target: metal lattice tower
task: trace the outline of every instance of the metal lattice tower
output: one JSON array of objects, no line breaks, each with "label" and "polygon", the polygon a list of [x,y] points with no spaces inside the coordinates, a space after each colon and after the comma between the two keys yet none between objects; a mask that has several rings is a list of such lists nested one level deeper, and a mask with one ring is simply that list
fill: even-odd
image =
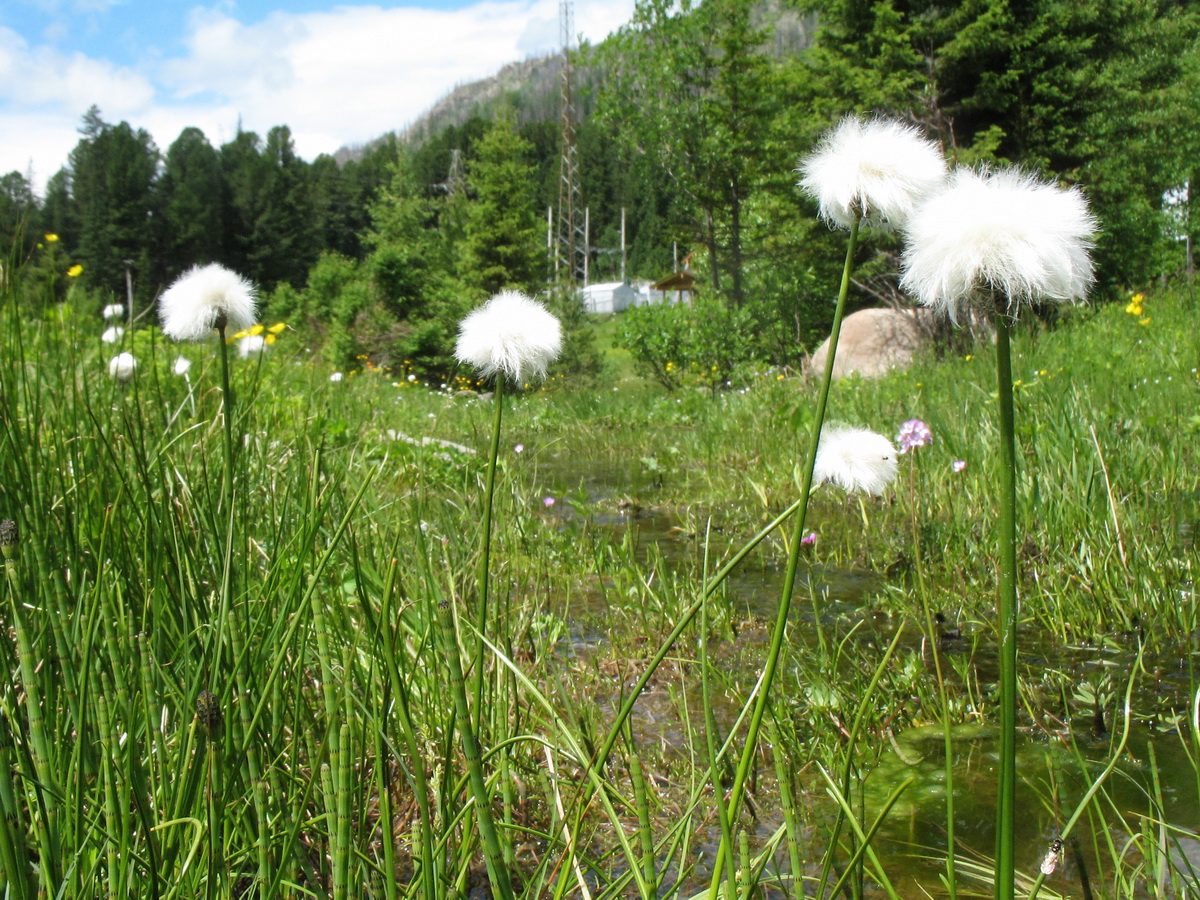
[{"label": "metal lattice tower", "polygon": [[557,214],[556,250],[553,276],[557,279],[579,284],[586,278],[586,242],[579,183],[572,90],[572,73],[570,49],[573,38],[573,0],[560,0],[560,28],[562,52],[561,77],[561,134],[560,185]]}]

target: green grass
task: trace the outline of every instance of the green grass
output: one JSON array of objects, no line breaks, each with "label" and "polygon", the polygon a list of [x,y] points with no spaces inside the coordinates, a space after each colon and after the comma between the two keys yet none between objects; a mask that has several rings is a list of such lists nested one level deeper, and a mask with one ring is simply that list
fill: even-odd
[{"label": "green grass", "polygon": [[618,346],[617,336],[621,320],[621,313],[592,315],[588,317],[592,328],[592,333],[598,350],[603,356],[607,364],[609,377],[619,383],[633,382],[641,377],[631,354],[628,350]]},{"label": "green grass", "polygon": [[[443,652],[458,649],[468,685],[478,633],[489,640],[476,725],[502,849],[518,895],[667,896],[700,891],[720,829],[715,784],[729,785],[778,592],[787,528],[772,533],[702,603],[706,581],[793,500],[815,389],[799,378],[758,377],[742,392],[668,394],[637,380],[525,393],[512,400],[501,445],[488,622],[476,623],[471,602],[491,405],[365,371],[337,382],[286,334],[262,360],[233,360],[238,414],[233,509],[223,483],[220,374],[213,345],[178,348],[149,328],[127,337],[140,369],[128,386],[110,380],[100,324],[63,309],[40,310],[10,291],[0,314],[0,516],[18,522],[0,615],[8,638],[0,644],[0,857],[9,897],[276,897],[463,897],[486,879]],[[1075,311],[1057,329],[1019,334],[1015,348],[1021,533],[1022,725],[1042,737],[1023,752],[1030,835],[1017,864],[1033,875],[1051,837],[1110,760],[1109,745],[1088,737],[1100,708],[1113,735],[1131,721],[1136,757],[1121,756],[1080,819],[1081,854],[1109,896],[1165,896],[1196,884],[1174,847],[1189,821],[1154,781],[1169,759],[1176,792],[1196,794],[1197,737],[1191,726],[1200,483],[1200,331],[1186,295],[1165,292],[1146,300],[1147,325],[1116,306]],[[734,876],[790,889],[798,868],[811,895],[842,882],[841,894],[943,892],[937,828],[908,834],[905,817],[937,819],[940,762],[913,729],[943,721],[926,607],[963,631],[942,656],[950,722],[963,757],[956,773],[958,810],[986,810],[988,788],[969,764],[993,719],[995,439],[992,349],[984,342],[970,354],[925,362],[881,380],[835,383],[830,417],[891,434],[909,417],[930,423],[936,442],[905,458],[892,492],[862,504],[826,487],[816,492],[807,522],[819,536],[802,577],[747,808],[736,823]],[[969,874],[991,850],[985,835],[966,833],[954,849]],[[612,717],[645,678],[631,718],[617,728]],[[187,382],[170,371],[179,351],[195,360]],[[1049,879],[1047,889],[1079,895],[1074,863],[1069,881]],[[610,345],[613,319],[598,324],[602,347]]]}]

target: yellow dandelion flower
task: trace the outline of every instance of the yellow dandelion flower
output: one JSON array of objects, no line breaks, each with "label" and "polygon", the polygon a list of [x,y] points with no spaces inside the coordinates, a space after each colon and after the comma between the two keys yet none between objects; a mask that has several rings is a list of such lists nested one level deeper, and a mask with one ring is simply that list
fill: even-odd
[{"label": "yellow dandelion flower", "polygon": [[239,340],[249,336],[252,332],[248,330],[243,329],[231,335],[227,342],[231,342],[235,340]]},{"label": "yellow dandelion flower", "polygon": [[82,274],[83,268],[81,264],[75,264],[68,269],[66,273],[68,277],[75,278]]},{"label": "yellow dandelion flower", "polygon": [[264,339],[266,345],[272,345],[276,342],[277,338],[276,334],[272,333],[268,333]]},{"label": "yellow dandelion flower", "polygon": [[274,335],[278,335],[288,327],[285,322],[279,322],[269,327],[267,331]]},{"label": "yellow dandelion flower", "polygon": [[1146,317],[1139,320],[1139,325],[1144,326],[1151,324],[1152,318],[1150,317]]},{"label": "yellow dandelion flower", "polygon": [[252,336],[257,336],[262,334],[265,329],[262,324],[255,324],[248,330],[248,334]]},{"label": "yellow dandelion flower", "polygon": [[44,240],[49,243],[57,242],[59,240],[59,236],[55,233],[48,233],[44,235]]}]

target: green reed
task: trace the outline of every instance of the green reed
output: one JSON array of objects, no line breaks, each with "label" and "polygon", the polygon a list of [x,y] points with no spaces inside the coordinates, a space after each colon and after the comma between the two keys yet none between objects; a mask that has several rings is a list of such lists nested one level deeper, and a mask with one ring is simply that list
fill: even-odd
[{"label": "green reed", "polygon": [[[0,516],[19,523],[4,581],[0,701],[0,861],[9,895],[195,897],[255,890],[260,896],[439,897],[480,884],[475,791],[458,742],[434,597],[468,597],[480,563],[475,510],[487,461],[396,441],[386,429],[486,447],[495,406],[405,387],[366,372],[335,386],[302,355],[278,348],[259,364],[229,359],[237,406],[236,538],[229,549],[219,358],[201,347],[188,383],[171,375],[165,344],[134,335],[141,373],[125,388],[108,380],[95,322],[83,308],[39,310],[9,295],[0,309]],[[812,426],[813,390],[766,373],[745,394],[668,396],[639,386],[519,395],[505,408],[505,433],[527,450],[497,467],[488,626],[459,615],[453,645],[470,684],[478,646],[484,646],[480,772],[513,895],[673,896],[774,887],[908,894],[904,850],[892,841],[907,775],[879,789],[870,769],[892,754],[887,737],[915,723],[979,721],[990,686],[985,650],[994,556],[978,511],[997,502],[993,373],[962,353],[875,381],[846,380],[829,395],[829,416],[889,425],[917,415],[934,426],[936,444],[922,450],[916,540],[910,503],[868,502],[863,513],[826,491],[810,498],[820,541],[805,563],[814,593],[824,572],[853,566],[884,585],[857,608],[821,595],[823,651],[810,623],[792,617],[745,786],[760,820],[729,816],[729,851],[714,874],[711,849],[721,838],[718,799],[758,698],[754,685],[771,618],[747,604],[755,576],[772,576],[786,542],[778,529],[796,513],[795,432]],[[1197,335],[1168,292],[1144,328],[1116,307],[1081,313],[1053,330],[1012,333],[1014,417],[1024,460],[1016,479],[1022,539],[1019,589],[1032,597],[1019,624],[1048,648],[1095,638],[1131,658],[1140,641],[1148,671],[1197,626],[1194,486]],[[1116,740],[1100,766],[1075,766],[1073,803],[1095,787],[1073,825],[1096,882],[1158,890],[1194,883],[1170,844],[1178,835],[1147,774],[1147,802],[1133,815],[1113,783],[1142,776],[1118,760]],[[1176,672],[1185,701],[1130,692],[1118,737],[1150,714],[1185,713],[1176,742],[1196,755],[1190,705],[1196,679]],[[938,609],[964,628],[960,649],[921,657],[919,632],[933,640]],[[1043,673],[1018,669],[1020,696],[1052,728]],[[224,722],[214,741],[195,708],[204,690],[218,699]],[[615,466],[617,486],[578,488],[592,460]],[[915,551],[927,586],[914,597],[902,569]],[[216,624],[229,636],[218,664],[203,651]],[[965,836],[950,845],[958,864],[948,879],[968,878]],[[215,624],[210,612],[229,570],[228,615]],[[1041,847],[1017,849],[1016,868],[1035,870]],[[645,472],[638,459],[672,459],[669,476]],[[1103,836],[1120,814],[1135,845]],[[973,809],[956,774],[955,810]],[[813,686],[838,689],[818,701]]]}]

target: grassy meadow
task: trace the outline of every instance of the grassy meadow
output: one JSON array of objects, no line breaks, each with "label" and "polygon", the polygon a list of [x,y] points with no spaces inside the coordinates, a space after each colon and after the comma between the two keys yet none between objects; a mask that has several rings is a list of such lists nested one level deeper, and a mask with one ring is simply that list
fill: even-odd
[{"label": "grassy meadow", "polygon": [[[827,485],[816,490],[794,616],[744,806],[731,818],[725,804],[787,559],[788,528],[764,529],[793,503],[816,386],[792,372],[746,372],[731,390],[666,392],[621,371],[593,385],[561,378],[506,400],[485,622],[473,602],[491,403],[486,397],[368,367],[339,379],[285,329],[264,355],[233,359],[233,504],[226,489],[221,379],[216,343],[176,346],[148,327],[102,343],[103,322],[65,306],[37,309],[10,287],[0,308],[0,515],[6,562],[0,695],[0,880],[7,898],[490,897],[451,687],[461,667],[503,859],[517,897],[914,897],[986,894],[990,877],[995,660],[995,363],[989,342],[874,381],[835,382],[828,417],[893,436],[906,419],[928,422],[935,442],[901,457],[901,475],[882,499],[857,499]],[[1200,890],[1200,674],[1196,671],[1200,529],[1200,313],[1186,288],[1147,294],[1141,316],[1116,305],[1071,310],[1055,328],[1020,331],[1015,347],[1021,584],[1020,888],[1028,892],[1050,853],[1040,897],[1180,897]],[[122,350],[138,359],[130,381],[109,377],[109,359]]]}]

